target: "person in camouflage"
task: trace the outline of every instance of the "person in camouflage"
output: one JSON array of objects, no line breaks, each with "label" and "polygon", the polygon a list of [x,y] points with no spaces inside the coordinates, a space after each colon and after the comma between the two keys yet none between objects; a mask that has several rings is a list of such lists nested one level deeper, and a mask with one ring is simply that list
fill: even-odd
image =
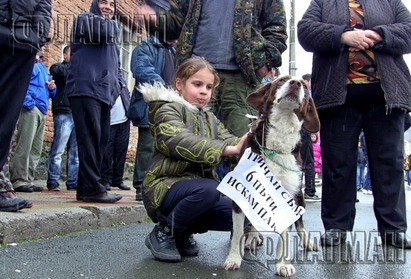
[{"label": "person in camouflage", "polygon": [[244,100],[249,94],[257,89],[263,77],[274,67],[278,67],[282,65],[281,55],[286,49],[286,17],[283,0],[233,0],[229,1],[213,0],[151,0],[139,10],[140,14],[147,15],[155,13],[160,14],[165,13],[165,16],[160,16],[157,28],[165,26],[167,40],[173,40],[178,39],[176,50],[176,67],[191,56],[204,56],[218,72],[221,82],[216,91],[216,99],[210,103],[215,114],[219,117],[230,132],[237,136],[243,135],[248,129],[249,119],[244,116],[248,114],[256,114]]}]

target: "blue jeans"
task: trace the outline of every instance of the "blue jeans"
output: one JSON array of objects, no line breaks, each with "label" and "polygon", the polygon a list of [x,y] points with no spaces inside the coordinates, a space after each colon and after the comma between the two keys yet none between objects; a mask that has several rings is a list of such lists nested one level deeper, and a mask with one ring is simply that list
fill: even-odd
[{"label": "blue jeans", "polygon": [[361,189],[364,184],[365,176],[365,164],[359,163],[357,163],[357,180],[356,185],[357,183],[357,189]]},{"label": "blue jeans", "polygon": [[410,187],[411,181],[411,170],[405,170],[406,179],[408,187],[409,185]]},{"label": "blue jeans", "polygon": [[54,125],[54,134],[48,161],[48,174],[47,185],[58,182],[61,175],[62,169],[61,167],[62,157],[67,144],[67,162],[66,166],[67,174],[67,179],[66,184],[67,188],[77,188],[77,179],[79,164],[77,142],[73,118],[71,113],[57,113],[53,115]]}]

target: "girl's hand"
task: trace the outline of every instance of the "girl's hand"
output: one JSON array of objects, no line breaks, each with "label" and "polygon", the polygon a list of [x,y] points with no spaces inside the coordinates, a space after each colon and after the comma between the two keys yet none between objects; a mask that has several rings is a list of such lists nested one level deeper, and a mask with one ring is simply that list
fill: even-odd
[{"label": "girl's hand", "polygon": [[248,136],[248,132],[244,135],[243,135],[239,142],[236,146],[226,146],[224,150],[223,151],[223,156],[238,155],[240,154],[243,148],[243,146]]}]

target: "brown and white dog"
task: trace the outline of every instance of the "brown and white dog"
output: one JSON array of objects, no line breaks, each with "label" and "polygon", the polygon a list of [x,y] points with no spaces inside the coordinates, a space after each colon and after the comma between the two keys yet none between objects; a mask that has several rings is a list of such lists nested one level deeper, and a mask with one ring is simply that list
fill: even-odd
[{"label": "brown and white dog", "polygon": [[[299,155],[300,141],[300,129],[303,128],[310,132],[316,132],[321,128],[314,103],[308,92],[305,82],[291,76],[287,75],[279,77],[272,82],[267,84],[248,96],[246,100],[248,104],[258,111],[259,117],[251,126],[251,130],[244,148],[251,147],[252,151],[264,156],[265,151],[274,150],[276,155],[271,158],[266,158],[265,162],[282,186],[294,197],[298,205],[306,207],[301,188],[301,160]],[[233,234],[229,254],[224,264],[226,270],[239,268],[242,262],[240,251],[245,248],[242,236],[245,215],[234,201],[233,206]],[[289,234],[291,226],[286,231],[282,233],[277,244],[276,255],[276,273],[281,276],[287,277],[295,275],[295,269],[289,259]],[[310,240],[306,231],[301,217],[294,223],[300,240],[300,246],[309,251],[318,250],[318,246]],[[255,249],[261,242],[257,232],[253,227],[245,242],[245,247],[249,249]]]}]

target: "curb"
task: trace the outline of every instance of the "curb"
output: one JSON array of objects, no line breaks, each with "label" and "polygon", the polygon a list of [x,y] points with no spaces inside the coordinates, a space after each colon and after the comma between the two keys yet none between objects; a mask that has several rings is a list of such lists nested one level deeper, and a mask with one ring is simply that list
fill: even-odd
[{"label": "curb", "polygon": [[13,213],[2,212],[0,222],[0,244],[8,244],[10,243],[43,238],[53,237],[57,235],[67,234],[92,229],[97,229],[105,227],[110,227],[114,225],[137,223],[143,223],[146,219],[146,212],[144,206],[136,204],[137,205],[122,205],[102,206],[86,205],[78,207],[55,209],[40,209],[30,213],[24,211]]}]

